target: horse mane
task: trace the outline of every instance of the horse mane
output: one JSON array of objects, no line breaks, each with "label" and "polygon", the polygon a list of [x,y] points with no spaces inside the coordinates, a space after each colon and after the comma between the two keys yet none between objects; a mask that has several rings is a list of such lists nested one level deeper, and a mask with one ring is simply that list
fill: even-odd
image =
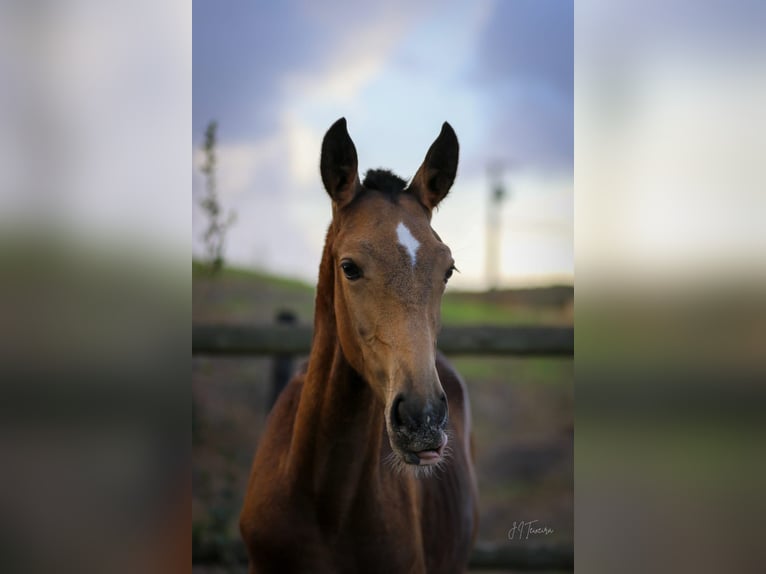
[{"label": "horse mane", "polygon": [[385,193],[390,199],[395,200],[399,194],[406,188],[407,182],[403,179],[389,170],[383,169],[369,169],[365,174],[363,182],[363,187]]}]

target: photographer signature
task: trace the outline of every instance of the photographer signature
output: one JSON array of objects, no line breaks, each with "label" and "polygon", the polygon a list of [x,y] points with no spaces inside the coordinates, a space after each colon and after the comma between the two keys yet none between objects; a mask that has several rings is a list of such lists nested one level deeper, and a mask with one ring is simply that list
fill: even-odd
[{"label": "photographer signature", "polygon": [[512,540],[516,539],[521,540],[526,540],[532,535],[548,535],[553,533],[554,529],[543,526],[538,527],[534,525],[538,522],[538,520],[534,520],[530,521],[514,521],[512,527],[508,532],[508,540]]}]

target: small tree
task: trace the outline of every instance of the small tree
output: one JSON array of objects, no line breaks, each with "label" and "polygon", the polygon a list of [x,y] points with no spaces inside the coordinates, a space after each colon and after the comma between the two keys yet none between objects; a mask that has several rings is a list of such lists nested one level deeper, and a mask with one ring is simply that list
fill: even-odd
[{"label": "small tree", "polygon": [[224,249],[226,232],[236,220],[236,212],[229,211],[228,216],[224,218],[223,211],[218,199],[215,168],[216,164],[217,122],[211,121],[206,128],[203,149],[206,158],[200,170],[206,177],[206,194],[198,203],[208,216],[209,223],[203,237],[212,274],[217,272],[224,266]]}]

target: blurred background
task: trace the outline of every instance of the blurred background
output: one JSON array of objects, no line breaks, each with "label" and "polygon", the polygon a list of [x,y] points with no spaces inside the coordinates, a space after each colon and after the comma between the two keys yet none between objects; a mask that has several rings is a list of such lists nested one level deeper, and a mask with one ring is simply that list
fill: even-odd
[{"label": "blurred background", "polygon": [[763,453],[766,404],[766,172],[763,167],[766,144],[766,114],[761,113],[766,96],[766,3],[749,0],[679,0],[642,3],[577,0],[575,21],[576,227],[577,303],[577,439],[576,443],[577,565],[584,572],[757,572],[763,568],[763,538],[753,533],[764,531],[766,462]]},{"label": "blurred background", "polygon": [[[679,0],[644,2],[578,0],[571,18],[571,2],[391,3],[375,8],[332,2],[317,6],[142,0],[6,0],[0,4],[0,419],[0,523],[3,572],[188,572],[190,518],[197,542],[237,540],[233,524],[246,471],[265,417],[274,363],[272,359],[193,355],[192,406],[188,402],[188,317],[210,324],[271,325],[278,310],[290,309],[306,329],[322,236],[331,214],[316,171],[321,134],[340,115],[346,116],[364,168],[384,166],[410,177],[445,119],[453,123],[462,143],[462,160],[456,186],[433,220],[457,255],[459,267],[444,302],[450,322],[572,325],[567,305],[533,305],[515,289],[551,285],[571,288],[571,219],[575,218],[577,273],[577,438],[576,443],[577,563],[582,572],[760,572],[763,568],[766,377],[766,189],[763,162],[766,132],[766,4],[758,0]],[[477,425],[483,520],[480,538],[501,544],[510,519],[546,519],[562,538],[571,536],[571,444],[560,436],[571,420],[572,359],[457,356],[452,357],[469,380]],[[203,238],[210,226],[204,133],[215,120],[215,189],[225,247],[221,272],[209,274],[221,234]],[[568,35],[574,26],[574,100]],[[576,204],[571,200],[573,122]]]},{"label": "blurred background", "polygon": [[[314,285],[331,209],[318,172],[322,135],[337,118],[345,116],[359,155],[361,175],[369,168],[387,167],[406,179],[413,175],[445,120],[455,128],[461,147],[457,182],[433,218],[433,227],[452,249],[458,269],[447,289],[442,309],[444,330],[458,327],[548,327],[560,334],[573,326],[573,3],[560,1],[324,3],[194,2],[192,151],[193,213],[193,325],[197,328],[267,327],[279,320],[307,330],[313,322]],[[518,554],[541,547],[545,556],[570,555],[573,536],[573,359],[565,344],[563,351],[485,355],[487,351],[453,353],[452,360],[469,385],[474,421],[481,510],[480,541]],[[193,540],[196,569],[242,569],[237,520],[252,459],[271,404],[274,384],[299,357],[231,354],[198,346],[192,362],[193,424]],[[554,532],[524,540],[508,540],[514,522],[536,521]]]}]

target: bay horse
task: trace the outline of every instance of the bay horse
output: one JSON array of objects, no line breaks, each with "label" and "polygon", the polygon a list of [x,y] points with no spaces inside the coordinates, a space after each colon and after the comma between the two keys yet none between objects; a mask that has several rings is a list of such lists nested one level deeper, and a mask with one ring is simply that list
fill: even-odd
[{"label": "bay horse", "polygon": [[328,129],[321,147],[320,171],[324,187],[331,197],[333,217],[326,238],[317,284],[313,341],[308,362],[284,389],[270,414],[254,460],[240,520],[240,530],[249,555],[251,573],[291,572],[448,573],[465,571],[478,523],[476,485],[471,452],[469,401],[463,381],[436,348],[442,294],[455,266],[451,253],[430,225],[432,211],[449,192],[456,175],[460,145],[452,128],[446,121],[409,185],[388,170],[370,170],[360,183],[356,150],[343,117]]}]

